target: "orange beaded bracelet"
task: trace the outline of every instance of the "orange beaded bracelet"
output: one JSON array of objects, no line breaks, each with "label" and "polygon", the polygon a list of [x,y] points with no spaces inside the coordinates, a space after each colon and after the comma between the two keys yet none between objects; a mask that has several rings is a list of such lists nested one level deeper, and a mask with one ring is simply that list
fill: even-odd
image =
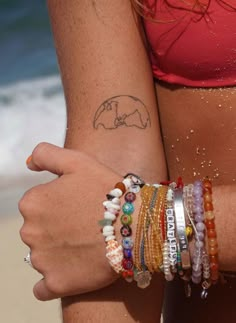
[{"label": "orange beaded bracelet", "polygon": [[203,190],[204,206],[204,210],[205,222],[207,233],[207,237],[208,251],[210,263],[211,279],[211,280],[213,284],[217,283],[217,282],[219,278],[219,269],[218,252],[217,233],[216,235],[214,216],[213,210],[214,210],[213,206],[212,195],[212,185],[211,181],[207,178],[203,180]]}]

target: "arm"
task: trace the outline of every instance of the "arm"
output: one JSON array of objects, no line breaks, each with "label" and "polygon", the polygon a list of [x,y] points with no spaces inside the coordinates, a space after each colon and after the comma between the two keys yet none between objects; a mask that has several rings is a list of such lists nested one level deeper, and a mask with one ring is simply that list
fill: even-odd
[{"label": "arm", "polygon": [[236,205],[236,185],[220,185],[213,187],[213,193],[215,214],[215,218],[217,234],[217,238],[219,247],[219,251],[220,269],[226,271],[236,271],[236,248],[234,242],[236,223],[235,213]]},{"label": "arm", "polygon": [[[166,170],[158,121],[157,106],[151,70],[141,35],[141,26],[131,7],[129,1],[117,1],[110,4],[106,1],[57,1],[49,0],[48,2],[54,36],[68,111],[68,128],[65,146],[85,152],[122,174],[130,170],[138,173],[150,181],[165,178]],[[141,115],[142,124],[136,115],[126,119],[122,126],[113,126],[114,120],[114,108],[118,103],[118,117],[122,118],[125,113],[130,114],[137,108]],[[103,103],[108,100],[111,105],[113,112],[97,119],[99,110]],[[138,99],[136,104],[132,96]]]},{"label": "arm", "polygon": [[[166,171],[158,122],[157,107],[153,86],[152,76],[146,52],[142,41],[140,24],[128,1],[61,1],[49,0],[48,4],[66,99],[68,114],[68,127],[65,146],[88,153],[103,163],[121,174],[131,171],[135,172],[149,181],[154,182],[166,178]],[[64,322],[85,322],[89,318],[89,322],[102,322],[106,319],[116,322],[132,322],[138,319],[151,323],[158,321],[162,295],[162,283],[157,280],[148,291],[137,291],[136,286],[129,286],[119,281],[114,285],[100,291],[75,297],[66,298],[62,300],[64,317]],[[119,116],[125,113],[132,113],[135,108],[135,103],[131,95],[141,101],[140,110],[142,118],[146,120],[146,109],[151,122],[143,125],[135,117],[122,126],[113,128],[114,116],[105,116],[99,125],[99,120],[95,123],[95,116],[104,102],[110,98],[116,97],[110,104],[118,104]]]}]

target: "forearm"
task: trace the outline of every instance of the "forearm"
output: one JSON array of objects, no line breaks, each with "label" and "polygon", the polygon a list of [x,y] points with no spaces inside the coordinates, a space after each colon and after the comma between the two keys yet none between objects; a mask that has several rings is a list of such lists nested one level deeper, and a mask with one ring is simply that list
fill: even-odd
[{"label": "forearm", "polygon": [[[81,150],[92,155],[102,162],[121,174],[131,170],[140,174],[147,180],[158,180],[166,177],[166,170],[158,121],[157,106],[150,66],[137,24],[137,19],[131,9],[129,1],[117,1],[112,9],[107,5],[107,1],[95,1],[95,8],[90,0],[82,3],[75,1],[63,2],[50,0],[49,6],[57,51],[67,105],[68,117],[67,123],[66,147]],[[129,106],[135,103],[131,96],[137,98],[138,105],[142,106],[141,117],[144,124],[140,124],[139,120],[135,119],[130,121],[126,120],[122,126],[111,126],[114,122],[113,115],[104,117],[105,121],[101,121],[99,126],[95,125],[96,114],[103,103],[110,98],[115,97],[118,105],[118,118],[122,118],[124,113],[134,112],[133,106],[129,111]]]},{"label": "forearm", "polygon": [[214,206],[215,218],[219,251],[220,269],[230,271],[236,271],[236,245],[234,241],[236,226],[236,218],[235,214],[236,206],[236,185],[221,185],[213,187]]},{"label": "forearm", "polygon": [[[79,4],[75,1],[64,2],[58,1],[49,1],[49,6],[67,105],[68,117],[67,132],[65,146],[85,152],[89,154],[121,175],[131,171],[140,175],[147,181],[154,182],[166,178],[166,169],[158,121],[157,107],[150,67],[140,33],[137,27],[137,19],[131,9],[128,1],[117,1],[112,3],[113,8],[109,7],[106,1],[87,1]],[[63,306],[64,322],[103,322],[108,319],[118,323],[142,320],[151,323],[159,320],[163,292],[162,283],[158,278],[147,291],[138,291],[135,285],[129,286],[119,281],[115,285],[94,293],[63,299]],[[111,105],[112,110],[117,103],[118,111],[109,117],[109,109],[103,119],[98,118],[101,107],[105,107],[106,99]],[[137,102],[139,114],[129,120],[123,116],[135,113],[135,106]]]},{"label": "forearm", "polygon": [[[89,293],[81,295],[69,297],[62,299],[63,318],[65,323],[69,322],[104,322],[112,320],[113,323],[129,323],[138,322],[159,323],[163,297],[164,287],[164,280],[161,274],[152,275],[151,285],[145,289],[138,288],[136,282],[130,283],[121,278],[113,284],[108,287]],[[138,216],[138,212],[141,202],[140,195],[137,195],[135,202],[135,208],[136,210],[133,215],[133,221],[132,225],[133,231],[133,236],[135,236]],[[116,232],[119,232],[119,221],[116,222]],[[92,261],[90,266],[93,266]]]},{"label": "forearm", "polygon": [[63,318],[64,322],[71,322],[75,323],[80,322],[95,322],[99,323],[112,321],[114,323],[128,323],[137,322],[160,323],[160,314],[162,306],[163,288],[163,281],[157,276],[152,279],[152,287],[145,290],[138,289],[134,284],[129,284],[123,280],[119,280],[114,284],[104,289],[87,294],[66,298],[62,300]]}]

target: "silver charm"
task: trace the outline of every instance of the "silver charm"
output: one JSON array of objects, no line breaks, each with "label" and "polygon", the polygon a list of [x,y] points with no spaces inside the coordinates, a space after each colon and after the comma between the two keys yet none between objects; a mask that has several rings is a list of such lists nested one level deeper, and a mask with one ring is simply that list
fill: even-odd
[{"label": "silver charm", "polygon": [[151,273],[147,270],[145,271],[137,272],[135,275],[134,279],[137,283],[137,286],[140,288],[144,289],[150,285],[150,282],[152,277]]},{"label": "silver charm", "polygon": [[134,184],[130,187],[129,191],[136,194],[140,191],[140,186],[135,184]]},{"label": "silver charm", "polygon": [[202,289],[203,287],[201,294],[201,299],[206,299],[208,295],[208,290],[211,285],[211,283],[205,280],[202,282]]},{"label": "silver charm", "polygon": [[207,289],[203,289],[201,293],[201,299],[206,299],[208,295],[208,293]]},{"label": "silver charm", "polygon": [[24,262],[32,267],[34,266],[32,266],[31,257],[31,252],[30,250],[25,258],[24,256]]}]

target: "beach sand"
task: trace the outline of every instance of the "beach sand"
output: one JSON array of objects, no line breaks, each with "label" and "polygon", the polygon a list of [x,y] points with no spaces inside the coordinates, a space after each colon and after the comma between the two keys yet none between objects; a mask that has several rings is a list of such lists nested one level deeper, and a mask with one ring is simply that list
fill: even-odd
[{"label": "beach sand", "polygon": [[0,286],[1,290],[0,299],[1,308],[0,313],[0,323],[58,323],[62,322],[61,317],[60,304],[58,300],[47,302],[41,302],[35,299],[32,290],[35,283],[41,278],[40,274],[33,269],[28,265],[24,263],[24,256],[27,255],[28,249],[22,242],[19,235],[19,230],[23,222],[17,208],[17,202],[25,189],[29,188],[33,184],[32,180],[25,179],[23,185],[21,180],[18,184],[11,182],[8,177],[7,184],[1,179],[0,190],[0,253],[1,257],[0,270]]}]

